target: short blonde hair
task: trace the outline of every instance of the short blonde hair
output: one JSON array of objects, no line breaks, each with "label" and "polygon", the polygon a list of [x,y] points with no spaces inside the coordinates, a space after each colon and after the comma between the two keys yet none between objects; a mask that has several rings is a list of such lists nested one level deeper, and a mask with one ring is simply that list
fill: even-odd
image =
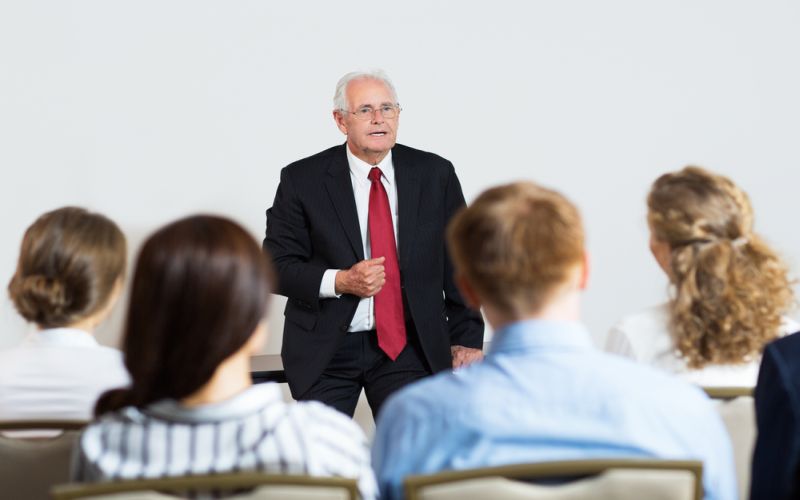
[{"label": "short blonde hair", "polygon": [[518,317],[541,309],[555,291],[568,280],[571,271],[584,260],[584,233],[579,210],[560,193],[529,182],[518,182],[493,188],[482,193],[471,206],[457,213],[448,227],[448,242],[457,272],[462,275],[479,294],[504,313]]},{"label": "short blonde hair", "polygon": [[753,230],[753,211],[748,196],[728,178],[691,165],[679,171],[662,175],[654,183],[648,197],[648,221],[654,238],[669,245],[671,252],[669,267],[674,292],[670,305],[670,327],[676,347],[691,368],[701,368],[709,364],[735,364],[749,362],[760,354],[765,344],[779,335],[782,316],[793,304],[793,294],[787,268],[780,258]]}]

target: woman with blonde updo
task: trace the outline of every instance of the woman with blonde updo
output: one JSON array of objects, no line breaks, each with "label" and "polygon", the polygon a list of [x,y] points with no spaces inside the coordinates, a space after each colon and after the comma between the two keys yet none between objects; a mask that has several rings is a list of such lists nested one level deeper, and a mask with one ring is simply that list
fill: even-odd
[{"label": "woman with blonde updo", "polygon": [[76,419],[88,420],[98,396],[108,389],[128,385],[129,379],[120,351],[99,345],[91,333],[108,316],[122,289],[126,262],[126,241],[118,226],[106,217],[76,207],[65,207],[42,215],[27,229],[22,242],[17,268],[8,286],[10,297],[21,316],[38,327],[38,331],[31,332],[19,346],[0,352],[0,420]]},{"label": "woman with blonde updo", "polygon": [[672,297],[669,303],[626,317],[610,331],[606,349],[677,374],[701,386],[754,386],[757,380],[758,364],[764,345],[775,338],[800,329],[800,325],[783,316],[793,305],[793,293],[785,264],[753,231],[753,212],[748,196],[729,179],[697,167],[687,167],[680,171],[663,175],[654,182],[647,201],[651,252],[671,282]]}]

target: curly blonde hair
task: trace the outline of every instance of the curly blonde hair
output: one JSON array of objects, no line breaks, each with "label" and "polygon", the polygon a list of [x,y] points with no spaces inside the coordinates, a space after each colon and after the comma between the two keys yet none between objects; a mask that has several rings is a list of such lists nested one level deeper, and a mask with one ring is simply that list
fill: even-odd
[{"label": "curly blonde hair", "polygon": [[648,197],[648,220],[654,239],[669,245],[671,252],[669,271],[674,293],[670,305],[670,327],[676,347],[691,368],[701,368],[710,364],[738,364],[750,361],[760,354],[765,344],[778,336],[783,314],[793,305],[794,299],[787,268],[775,252],[752,231],[753,213],[749,197],[729,179],[697,167],[689,166],[680,171],[663,175],[655,181]]}]

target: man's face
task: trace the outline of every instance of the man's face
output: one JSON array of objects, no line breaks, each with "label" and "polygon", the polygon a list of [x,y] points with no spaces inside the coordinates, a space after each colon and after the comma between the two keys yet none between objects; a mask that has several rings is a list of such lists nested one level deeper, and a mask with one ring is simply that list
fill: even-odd
[{"label": "man's face", "polygon": [[[398,112],[393,118],[385,118],[379,109],[383,106],[396,106],[392,92],[382,81],[367,78],[350,81],[346,92],[349,109],[344,112],[333,112],[338,127],[347,137],[348,146],[355,156],[374,165],[381,160],[395,144],[399,118]],[[352,114],[369,107],[372,111],[368,116],[367,120]]]}]

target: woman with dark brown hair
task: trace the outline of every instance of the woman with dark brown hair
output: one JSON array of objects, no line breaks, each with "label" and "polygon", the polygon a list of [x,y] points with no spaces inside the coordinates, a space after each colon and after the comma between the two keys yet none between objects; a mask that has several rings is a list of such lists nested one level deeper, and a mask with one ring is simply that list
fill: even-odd
[{"label": "woman with dark brown hair", "polygon": [[800,325],[783,315],[793,306],[793,294],[786,266],[779,257],[753,230],[753,211],[747,194],[726,177],[695,167],[687,167],[680,171],[663,175],[655,181],[647,200],[651,251],[670,281],[672,297],[669,303],[623,319],[609,334],[607,349],[678,374],[701,386],[755,386],[759,360],[765,344],[777,337],[800,329]]},{"label": "woman with dark brown hair", "polygon": [[132,380],[131,387],[109,391],[99,399],[96,409],[97,421],[89,426],[82,437],[75,472],[77,480],[94,481],[255,470],[279,473],[358,478],[363,497],[373,498],[375,489],[366,440],[362,432],[349,418],[317,402],[285,404],[277,383],[251,384],[249,358],[258,352],[265,340],[267,304],[275,285],[271,265],[258,244],[242,227],[227,219],[210,216],[193,216],[167,225],[148,238],[138,256],[125,328],[123,349]]},{"label": "woman with dark brown hair", "polygon": [[118,350],[99,345],[91,333],[108,316],[122,289],[126,262],[126,240],[117,225],[106,217],[75,207],[65,207],[42,215],[27,229],[22,242],[17,268],[8,286],[9,295],[16,309],[25,319],[38,327],[38,331],[30,333],[18,347],[0,351],[0,419],[65,419],[88,420],[97,397],[107,389],[127,385],[129,379]]}]

